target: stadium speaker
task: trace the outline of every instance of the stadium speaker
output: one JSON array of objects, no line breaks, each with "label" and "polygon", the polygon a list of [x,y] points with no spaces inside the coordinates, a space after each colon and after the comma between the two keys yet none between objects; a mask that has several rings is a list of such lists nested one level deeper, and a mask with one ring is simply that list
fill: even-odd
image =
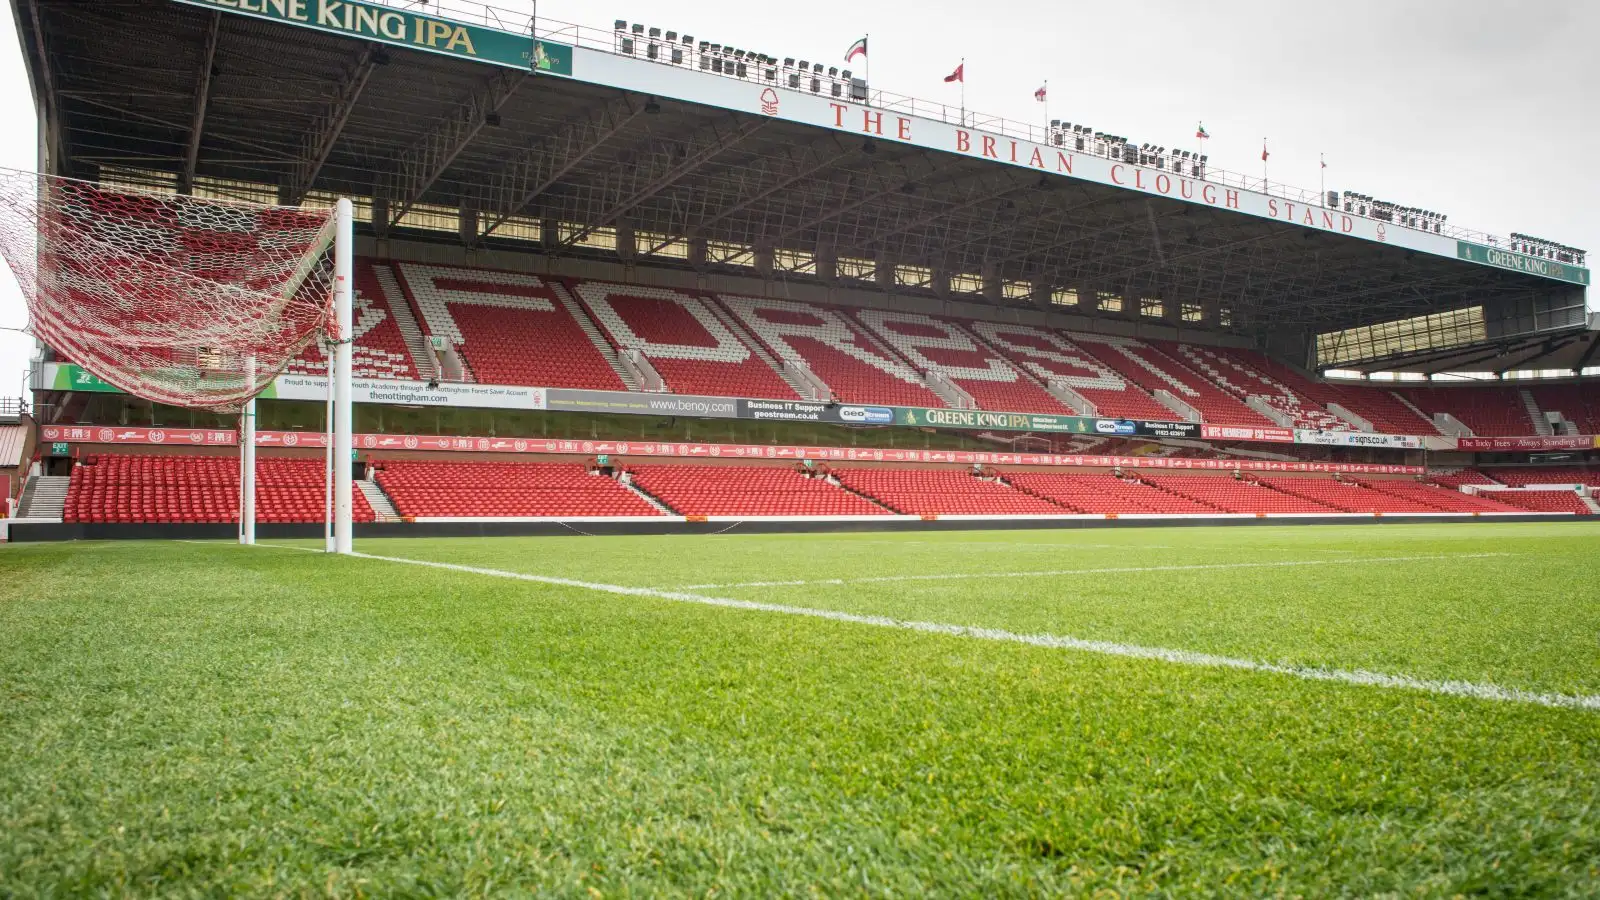
[{"label": "stadium speaker", "polygon": [[853,101],[862,102],[866,102],[868,98],[868,86],[865,79],[853,78],[850,84],[850,96]]},{"label": "stadium speaker", "polygon": [[647,44],[647,59],[655,60],[659,58],[659,45],[653,43]]},{"label": "stadium speaker", "polygon": [[675,65],[681,65],[684,61],[684,54],[682,48],[676,46],[672,48],[670,56],[671,58],[671,63]]},{"label": "stadium speaker", "polygon": [[630,38],[623,38],[620,42],[620,53],[628,55],[632,55],[634,51],[634,41]]},{"label": "stadium speaker", "polygon": [[1131,144],[1124,144],[1123,153],[1123,159],[1125,163],[1136,164],[1139,162],[1139,153],[1138,148]]},{"label": "stadium speaker", "polygon": [[790,89],[796,90],[800,90],[800,76],[796,73],[790,73],[788,77],[788,85]]},{"label": "stadium speaker", "polygon": [[1326,206],[1332,209],[1336,209],[1340,208],[1340,196],[1338,191],[1328,191],[1326,197]]}]

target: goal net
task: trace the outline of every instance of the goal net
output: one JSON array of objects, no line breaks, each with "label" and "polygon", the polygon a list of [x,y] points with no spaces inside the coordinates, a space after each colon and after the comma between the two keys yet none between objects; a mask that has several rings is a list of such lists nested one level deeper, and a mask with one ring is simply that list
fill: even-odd
[{"label": "goal net", "polygon": [[240,201],[106,189],[92,183],[0,168],[0,250],[18,282],[30,311],[31,331],[65,358],[131,395],[183,407],[235,412],[269,385],[320,331],[331,331],[335,215],[332,209],[269,206]]}]

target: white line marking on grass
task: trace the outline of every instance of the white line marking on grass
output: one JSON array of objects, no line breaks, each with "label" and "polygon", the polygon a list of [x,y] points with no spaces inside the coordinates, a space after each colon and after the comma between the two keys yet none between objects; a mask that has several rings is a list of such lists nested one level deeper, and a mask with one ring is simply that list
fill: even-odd
[{"label": "white line marking on grass", "polygon": [[1182,665],[1284,675],[1299,679],[1395,689],[1406,689],[1441,695],[1582,710],[1600,710],[1600,696],[1536,692],[1490,684],[1453,680],[1432,680],[1360,670],[1341,670],[1271,663],[1204,653],[1047,634],[1027,634],[998,629],[899,619],[829,610],[715,597],[678,591],[607,584],[439,562],[357,553],[351,554],[359,558],[582,589],[627,596],[634,596],[748,611],[775,613],[917,632],[1158,661]]},{"label": "white line marking on grass", "polygon": [[761,581],[734,583],[685,585],[680,590],[696,590],[858,584],[910,581],[931,581],[1000,578],[1054,577],[1093,574],[1104,574],[1299,567],[1503,557],[1514,555],[1509,553],[1474,553],[1468,554],[1429,555],[1351,559],[1322,559],[1291,561],[1167,565],[1163,566],[1115,567],[1035,571],[1017,571],[974,573],[943,573],[881,576],[847,579]]}]

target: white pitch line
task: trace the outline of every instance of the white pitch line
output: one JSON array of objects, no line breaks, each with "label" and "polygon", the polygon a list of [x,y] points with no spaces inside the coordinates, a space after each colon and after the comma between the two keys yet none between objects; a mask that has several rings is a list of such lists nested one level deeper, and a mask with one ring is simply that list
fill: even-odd
[{"label": "white pitch line", "polygon": [[1509,553],[1473,553],[1466,554],[1432,555],[1347,559],[1324,559],[1289,561],[1174,565],[1131,567],[1114,567],[1036,571],[972,573],[944,573],[880,576],[849,579],[785,580],[734,583],[685,585],[680,590],[696,590],[859,584],[911,581],[931,581],[1004,578],[1056,577],[1077,575],[1161,572],[1349,565],[1371,563],[1428,561],[1501,557],[1513,555]]},{"label": "white pitch line", "polygon": [[1559,708],[1600,711],[1600,695],[1535,692],[1492,684],[1452,680],[1433,680],[1361,670],[1340,670],[1281,664],[1195,652],[1047,634],[1027,634],[997,629],[898,619],[821,609],[730,599],[676,591],[598,583],[446,563],[357,553],[353,557],[582,589],[627,596],[635,596],[741,610],[784,614],[854,624],[1055,649],[1064,649],[1125,658],[1154,660],[1182,665],[1276,674],[1307,680],[1396,689],[1407,689],[1440,695]]}]

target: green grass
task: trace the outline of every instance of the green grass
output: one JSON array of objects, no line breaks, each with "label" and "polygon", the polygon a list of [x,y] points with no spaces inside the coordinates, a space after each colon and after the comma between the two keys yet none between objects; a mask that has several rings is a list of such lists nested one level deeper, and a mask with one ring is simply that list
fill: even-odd
[{"label": "green grass", "polygon": [[[169,542],[0,548],[0,896],[316,894],[799,895],[1020,894],[1600,896],[1600,714],[944,636],[283,550]],[[1588,695],[1600,694],[1600,527],[1569,523],[771,536],[362,541],[364,552],[641,587],[1323,560],[1326,565],[697,589],[714,597],[1132,643],[1268,661]]]}]

